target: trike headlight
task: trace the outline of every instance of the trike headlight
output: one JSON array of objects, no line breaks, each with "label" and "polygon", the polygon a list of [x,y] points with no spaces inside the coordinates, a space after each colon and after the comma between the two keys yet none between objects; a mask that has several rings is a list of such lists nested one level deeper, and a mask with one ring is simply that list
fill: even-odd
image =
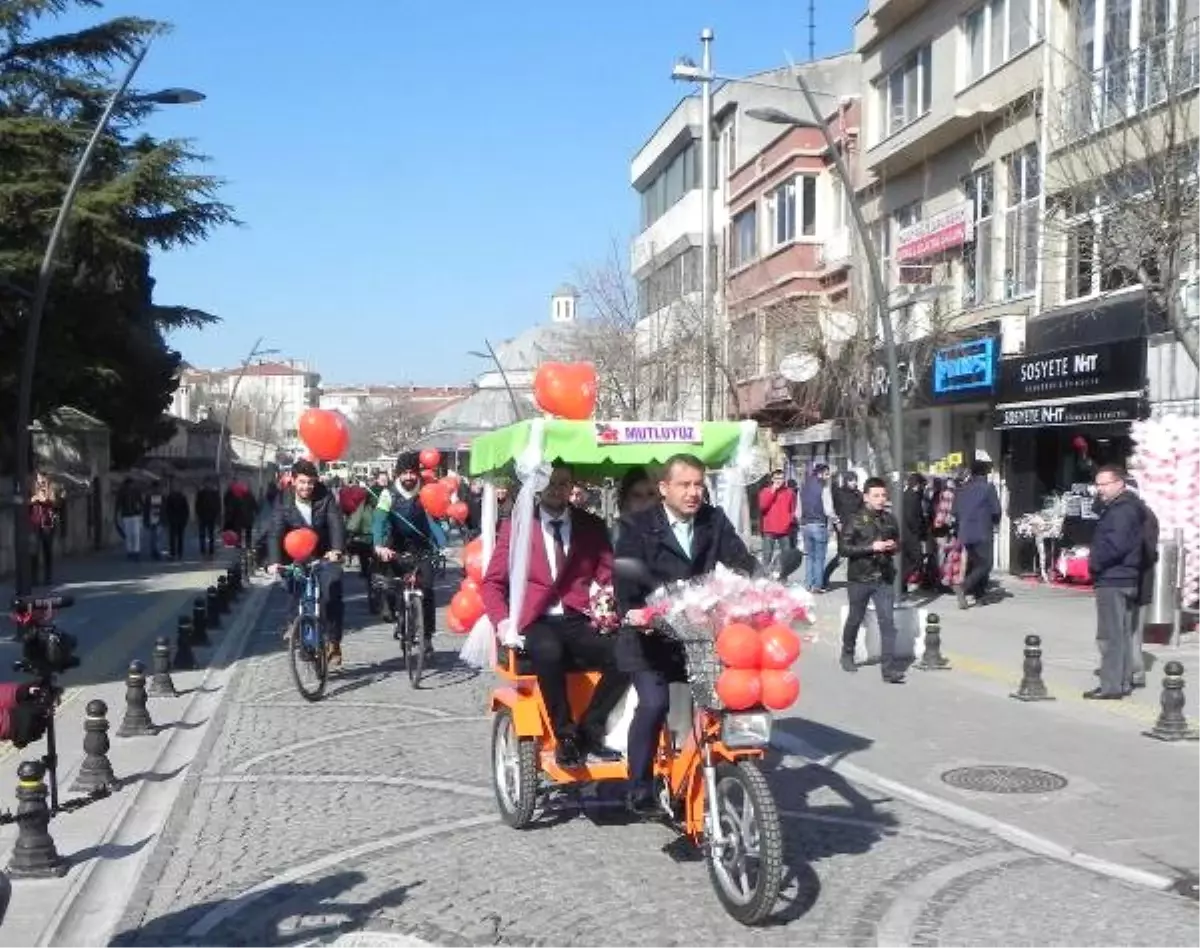
[{"label": "trike headlight", "polygon": [[772,715],[766,711],[726,713],[722,716],[721,739],[728,748],[745,748],[766,746],[770,740],[772,725]]}]

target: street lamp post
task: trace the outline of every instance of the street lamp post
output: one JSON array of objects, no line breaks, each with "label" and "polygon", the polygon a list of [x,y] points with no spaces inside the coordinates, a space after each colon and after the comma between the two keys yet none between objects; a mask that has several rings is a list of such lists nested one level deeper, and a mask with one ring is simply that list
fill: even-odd
[{"label": "street lamp post", "polygon": [[712,67],[711,47],[714,37],[713,29],[705,28],[701,31],[702,59],[700,68],[686,60],[677,63],[672,71],[672,79],[699,83],[701,87],[701,186],[702,190],[701,279],[701,421],[711,421],[713,379],[711,375],[712,295],[712,258],[713,232],[712,183],[713,164],[712,145],[712,84],[715,78]]},{"label": "street lamp post", "polygon": [[510,383],[504,367],[498,358],[490,342],[486,338],[484,341],[487,352],[467,351],[468,355],[490,361],[494,363],[501,377],[503,383],[509,395],[514,415],[514,421],[523,421],[524,415],[515,392]]},{"label": "street lamp post", "polygon": [[746,115],[770,123],[817,129],[821,132],[843,186],[868,269],[875,311],[883,339],[888,376],[891,423],[892,458],[897,472],[895,505],[898,530],[894,587],[898,598],[904,589],[904,578],[902,574],[902,554],[905,526],[899,500],[904,478],[903,455],[903,403],[899,375],[899,363],[888,300],[888,293],[877,253],[859,204],[853,182],[842,155],[810,89],[799,70],[793,67],[792,74],[813,116],[810,122],[774,108],[748,109]]},{"label": "street lamp post", "polygon": [[278,354],[281,350],[275,349],[260,349],[264,337],[259,337],[249,353],[243,361],[239,373],[235,379],[226,407],[221,424],[216,452],[215,473],[220,479],[224,441],[232,409],[238,389],[253,359],[261,356]]},{"label": "street lamp post", "polygon": [[[14,553],[16,560],[16,591],[18,595],[28,595],[33,587],[30,554],[31,525],[27,508],[27,480],[32,464],[32,398],[40,330],[48,297],[55,257],[84,175],[89,167],[94,151],[107,129],[115,109],[124,99],[131,83],[152,45],[148,40],[131,62],[119,85],[110,98],[76,164],[73,174],[58,210],[42,259],[29,313],[19,381],[15,441],[14,511]],[[188,104],[204,100],[204,95],[191,89],[174,88],[128,97],[136,101],[160,104]]]}]

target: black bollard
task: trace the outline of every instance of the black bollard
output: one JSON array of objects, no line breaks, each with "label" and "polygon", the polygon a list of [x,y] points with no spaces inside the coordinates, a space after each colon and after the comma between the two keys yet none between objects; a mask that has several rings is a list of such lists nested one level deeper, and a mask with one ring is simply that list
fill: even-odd
[{"label": "black bollard", "polygon": [[226,575],[218,575],[216,582],[216,586],[218,594],[218,601],[223,614],[227,614],[231,611],[232,605],[232,596],[230,587]]},{"label": "black bollard", "polygon": [[191,644],[200,647],[209,647],[211,642],[207,634],[207,613],[206,598],[199,597],[194,600],[192,613]]},{"label": "black bollard", "polygon": [[921,661],[915,666],[922,670],[947,670],[951,668],[949,661],[941,655],[941,640],[940,619],[938,615],[932,613],[927,616],[924,644],[924,650]]},{"label": "black bollard", "polygon": [[235,598],[243,591],[244,585],[242,580],[241,557],[229,566],[226,574]]},{"label": "black bollard", "polygon": [[207,630],[215,630],[220,628],[220,620],[221,608],[216,587],[209,586],[207,590],[206,595],[206,604],[207,626]]},{"label": "black bollard", "polygon": [[157,729],[148,713],[145,671],[144,664],[135,660],[130,664],[126,680],[126,711],[117,733],[117,737],[147,736],[157,734]]},{"label": "black bollard", "polygon": [[192,648],[195,637],[192,620],[185,616],[181,616],[178,621],[176,643],[176,651],[172,666],[177,670],[190,670],[198,667]]},{"label": "black bollard", "polygon": [[1163,688],[1160,701],[1161,711],[1152,729],[1142,733],[1146,736],[1164,741],[1197,740],[1198,733],[1190,727],[1183,713],[1185,703],[1184,686],[1184,666],[1179,661],[1168,661],[1164,669]]},{"label": "black bollard", "polygon": [[1009,696],[1026,702],[1055,700],[1048,692],[1042,677],[1042,653],[1040,636],[1030,634],[1025,637],[1024,646],[1023,675],[1017,691]]},{"label": "black bollard", "polygon": [[91,793],[97,790],[112,790],[117,782],[108,755],[110,744],[108,736],[107,704],[99,699],[88,702],[86,707],[84,747],[85,756],[78,775],[71,787],[72,792]]},{"label": "black bollard", "polygon": [[148,695],[156,697],[176,697],[177,693],[171,675],[171,654],[168,640],[164,637],[158,637],[156,641],[152,656],[152,675],[148,688]]},{"label": "black bollard", "polygon": [[22,761],[17,770],[18,777],[16,821],[18,825],[18,833],[8,871],[13,878],[46,878],[62,876],[67,870],[68,866],[58,853],[48,829],[51,815],[47,802],[48,790],[45,784],[46,765],[41,761]]}]

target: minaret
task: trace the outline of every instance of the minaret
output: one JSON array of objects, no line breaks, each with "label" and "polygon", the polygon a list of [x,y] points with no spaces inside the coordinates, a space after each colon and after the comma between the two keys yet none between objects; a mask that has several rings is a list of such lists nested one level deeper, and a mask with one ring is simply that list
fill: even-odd
[{"label": "minaret", "polygon": [[577,305],[579,297],[578,289],[569,284],[562,284],[551,296],[551,312],[552,322],[556,324],[571,323],[575,321],[577,313]]}]

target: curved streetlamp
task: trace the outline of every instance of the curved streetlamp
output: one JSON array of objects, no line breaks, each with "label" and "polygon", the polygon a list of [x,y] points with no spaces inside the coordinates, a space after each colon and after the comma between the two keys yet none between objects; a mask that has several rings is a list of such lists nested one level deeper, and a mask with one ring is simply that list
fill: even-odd
[{"label": "curved streetlamp", "polygon": [[19,381],[16,432],[14,495],[16,518],[14,525],[14,554],[16,558],[16,591],[18,595],[28,595],[32,588],[32,571],[29,557],[31,526],[27,510],[26,483],[32,458],[32,394],[40,330],[52,277],[54,260],[76,197],[97,145],[107,129],[116,108],[123,100],[165,105],[196,103],[206,98],[203,94],[192,89],[174,88],[146,94],[126,95],[130,85],[151,46],[149,40],[131,62],[119,85],[110,98],[77,162],[70,182],[59,208],[41,263],[29,315]]},{"label": "curved streetlamp", "polygon": [[217,446],[215,464],[215,473],[219,480],[221,473],[221,464],[223,456],[224,439],[228,428],[228,424],[238,389],[252,361],[257,357],[279,354],[281,350],[272,348],[265,349],[260,348],[265,337],[259,337],[246,357],[241,364],[241,369],[236,377],[228,399],[220,428]]},{"label": "curved streetlamp", "polygon": [[510,398],[514,414],[514,423],[524,420],[524,413],[520,407],[517,397],[509,381],[507,374],[494,349],[486,338],[484,342],[487,349],[486,353],[475,351],[467,351],[468,355],[478,358],[492,361],[496,366]]},{"label": "curved streetlamp", "polygon": [[901,552],[903,548],[905,525],[899,502],[904,483],[903,452],[903,402],[899,381],[898,356],[888,303],[888,293],[877,253],[856,195],[856,190],[842,155],[812,93],[802,75],[793,65],[792,74],[813,116],[809,121],[772,107],[746,109],[747,116],[767,123],[818,130],[822,133],[838,174],[842,181],[848,204],[865,258],[871,287],[874,306],[883,339],[889,384],[892,455],[897,473],[896,495],[893,501],[898,529],[894,587],[898,601],[904,589]]}]

